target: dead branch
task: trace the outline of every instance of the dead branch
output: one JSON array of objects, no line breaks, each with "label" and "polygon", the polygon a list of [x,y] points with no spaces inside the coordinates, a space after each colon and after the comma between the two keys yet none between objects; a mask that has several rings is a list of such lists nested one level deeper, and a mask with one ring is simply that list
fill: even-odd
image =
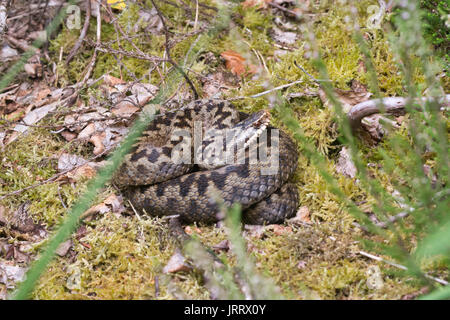
[{"label": "dead branch", "polygon": [[86,0],[86,8],[87,6],[85,21],[79,37],[73,48],[71,50],[66,60],[66,65],[68,65],[74,56],[78,51],[84,39],[85,38],[89,27],[91,15],[91,2],[90,0]]},{"label": "dead branch", "polygon": [[35,188],[51,182],[53,182],[59,178],[60,177],[72,171],[85,165],[87,164],[85,163],[91,162],[103,156],[108,153],[113,149],[115,148],[118,143],[113,143],[110,147],[105,149],[104,151],[97,155],[87,160],[87,162],[73,167],[71,168],[58,173],[47,179],[26,187],[8,193],[1,196],[0,197],[0,201],[8,197],[19,194],[27,190]]},{"label": "dead branch", "polygon": [[280,10],[297,19],[300,18],[301,14],[296,12],[292,10],[290,10],[278,4],[272,2],[268,2],[268,6],[269,5]]},{"label": "dead branch", "polygon": [[181,73],[190,87],[194,95],[194,100],[197,100],[199,97],[194,85],[193,84],[187,75],[182,68],[179,67],[177,63],[173,60],[170,54],[169,44],[170,36],[164,17],[158,6],[156,4],[154,0],[151,0],[152,3],[162,23],[165,35],[165,50],[167,58],[167,59],[177,71]]},{"label": "dead branch", "polygon": [[[90,62],[89,63],[86,73],[82,81],[82,85],[80,86],[84,86],[84,85],[88,80],[89,79],[95,64],[97,56],[97,49],[94,49],[94,52]],[[100,5],[97,5],[97,24],[96,39],[96,43],[98,46],[101,42],[101,16]]]},{"label": "dead branch", "polygon": [[[359,251],[360,254],[374,260],[385,263],[403,270],[408,270],[408,268],[407,267],[393,262],[374,255],[368,253],[363,251]],[[431,276],[425,273],[424,276],[427,278],[437,282],[443,285],[447,285],[450,284],[446,281],[442,279]]]},{"label": "dead branch", "polygon": [[[373,114],[384,112],[384,113],[395,114],[399,114],[404,112],[405,105],[409,102],[408,98],[400,97],[389,97],[381,99],[376,99],[365,101],[354,106],[350,110],[347,115],[350,121],[352,128],[359,128],[362,119]],[[439,100],[438,104],[446,107],[450,107],[450,94],[448,94]],[[429,98],[424,97],[416,100],[419,102],[433,101]]]},{"label": "dead branch", "polygon": [[11,1],[5,0],[0,0],[0,39],[2,39],[7,29],[7,13],[10,2]]}]

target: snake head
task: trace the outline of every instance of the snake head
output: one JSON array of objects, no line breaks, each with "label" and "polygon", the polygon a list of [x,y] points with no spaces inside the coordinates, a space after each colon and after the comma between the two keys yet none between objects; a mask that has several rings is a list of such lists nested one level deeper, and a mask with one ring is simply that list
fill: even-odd
[{"label": "snake head", "polygon": [[234,144],[235,146],[240,147],[243,145],[244,149],[250,146],[250,144],[256,140],[267,127],[270,121],[270,112],[266,110],[262,110],[253,114],[246,119],[240,122],[234,127],[232,129],[235,133],[236,140]]},{"label": "snake head", "polygon": [[223,130],[214,129],[208,130],[205,135],[202,142],[202,150],[197,150],[197,159],[202,159],[198,163],[201,168],[211,170],[229,164],[237,163],[239,154],[243,155],[245,150],[253,143],[254,143],[261,134],[268,126],[270,119],[270,111],[263,110],[249,116],[249,117],[238,123],[233,128],[221,129]]}]

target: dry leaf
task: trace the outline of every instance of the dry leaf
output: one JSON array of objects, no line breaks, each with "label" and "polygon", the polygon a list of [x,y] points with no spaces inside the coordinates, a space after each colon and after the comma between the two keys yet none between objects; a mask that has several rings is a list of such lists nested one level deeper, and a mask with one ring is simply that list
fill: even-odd
[{"label": "dry leaf", "polygon": [[268,3],[272,1],[273,0],[246,0],[242,3],[242,7],[245,8],[256,7],[261,9],[262,8],[266,8],[268,7]]},{"label": "dry leaf", "polygon": [[92,216],[97,213],[104,214],[110,212],[114,213],[119,214],[125,210],[125,209],[123,205],[123,200],[121,196],[116,196],[115,194],[111,194],[110,196],[105,199],[102,203],[95,205],[86,211],[82,216],[83,219],[85,219]]},{"label": "dry leaf", "polygon": [[310,216],[310,212],[308,207],[306,206],[301,206],[298,210],[295,217],[292,218],[287,220],[288,222],[296,225],[300,225],[311,224]]},{"label": "dry leaf", "polygon": [[66,255],[72,246],[72,240],[70,239],[60,244],[56,251],[55,251],[57,255],[61,256],[61,257]]},{"label": "dry leaf", "polygon": [[297,33],[294,32],[284,31],[276,27],[272,27],[272,35],[275,41],[279,43],[288,45],[292,45],[296,42],[297,38]]},{"label": "dry leaf", "polygon": [[62,171],[69,170],[87,163],[87,161],[83,158],[76,155],[65,153],[64,153],[59,157],[58,162],[57,168],[60,172]]},{"label": "dry leaf", "polygon": [[222,241],[216,245],[212,247],[215,251],[228,251],[230,248],[230,241],[228,240],[224,240]]},{"label": "dry leaf", "polygon": [[95,176],[97,172],[97,168],[101,166],[101,163],[88,162],[84,159],[75,155],[68,154],[64,153],[66,154],[62,154],[58,160],[58,169],[60,172],[70,170],[66,175],[57,179],[59,181],[69,179],[69,181],[77,181],[84,178],[88,178],[89,179]]},{"label": "dry leaf", "polygon": [[103,143],[104,138],[105,140],[106,134],[107,133],[103,132],[92,136],[89,141],[90,142],[94,145],[93,155],[98,155],[105,151],[105,147]]},{"label": "dry leaf", "polygon": [[31,77],[33,78],[42,76],[42,65],[38,63],[28,63],[24,65],[24,69],[27,74]]},{"label": "dry leaf", "polygon": [[336,165],[336,171],[350,178],[354,178],[356,176],[357,170],[357,169],[352,160],[352,158],[347,147],[343,147],[339,154],[338,162]]},{"label": "dry leaf", "polygon": [[95,168],[93,167],[91,163],[88,163],[71,171],[67,173],[66,177],[70,180],[73,181],[77,181],[81,179],[85,179],[85,178],[89,179],[93,178],[96,174],[97,172]]},{"label": "dry leaf", "polygon": [[69,142],[73,140],[77,137],[77,134],[68,130],[65,130],[60,133],[66,140],[67,141]]},{"label": "dry leaf", "polygon": [[275,235],[283,235],[288,233],[292,233],[292,227],[288,226],[285,226],[276,224],[273,224],[271,225],[266,226],[267,231],[268,230],[272,230]]},{"label": "dry leaf", "polygon": [[103,78],[104,83],[110,86],[114,86],[118,84],[122,84],[126,83],[125,81],[118,78],[114,77],[110,75],[104,75]]},{"label": "dry leaf", "polygon": [[125,101],[122,101],[112,108],[111,111],[114,115],[127,118],[129,117],[135,113],[140,110],[140,109],[133,104],[129,102]]},{"label": "dry leaf", "polygon": [[0,283],[6,284],[7,288],[14,288],[15,284],[15,283],[20,282],[24,280],[26,271],[27,269],[25,268],[13,265],[9,262],[4,261],[6,262],[0,262]]},{"label": "dry leaf", "polygon": [[56,102],[43,106],[32,111],[25,115],[24,119],[23,117],[23,121],[26,125],[23,125],[19,124],[15,126],[14,130],[22,133],[28,130],[29,126],[28,125],[33,125],[43,118],[50,112],[54,110],[60,105],[60,101],[56,101]]},{"label": "dry leaf", "polygon": [[96,132],[96,124],[94,123],[90,123],[79,133],[78,138],[79,139],[81,140],[90,138],[90,136]]},{"label": "dry leaf", "polygon": [[265,226],[259,225],[247,225],[247,224],[244,226],[246,231],[246,235],[259,239],[260,239],[263,237],[265,230]]},{"label": "dry leaf", "polygon": [[231,50],[221,52],[221,56],[225,59],[226,63],[226,68],[232,72],[234,74],[239,76],[243,75],[247,71],[252,74],[256,73],[257,71],[257,67],[253,65],[247,65],[246,63],[246,59],[241,56],[240,54]]},{"label": "dry leaf", "polygon": [[169,260],[165,267],[163,269],[163,273],[172,273],[184,271],[188,271],[192,269],[192,267],[187,264],[186,259],[180,252],[176,252]]},{"label": "dry leaf", "polygon": [[308,207],[306,206],[301,206],[297,212],[296,217],[298,217],[298,219],[304,222],[310,223],[311,222],[310,217],[310,212]]}]

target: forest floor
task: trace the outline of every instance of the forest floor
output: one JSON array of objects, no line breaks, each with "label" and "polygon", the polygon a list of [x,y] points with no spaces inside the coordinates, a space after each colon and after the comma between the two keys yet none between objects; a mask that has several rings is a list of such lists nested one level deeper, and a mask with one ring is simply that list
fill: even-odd
[{"label": "forest floor", "polygon": [[[63,220],[71,206],[86,189],[89,180],[125,135],[133,121],[149,100],[164,89],[172,105],[182,105],[194,98],[190,86],[172,67],[170,59],[183,67],[200,97],[229,99],[242,111],[271,110],[272,124],[285,128],[274,105],[280,95],[287,100],[304,133],[325,157],[327,168],[332,172],[346,196],[371,216],[371,209],[375,201],[359,185],[346,156],[335,121],[335,114],[317,84],[307,73],[320,78],[310,60],[315,52],[307,40],[313,33],[333,84],[349,108],[370,98],[363,56],[348,26],[357,21],[372,53],[381,91],[384,96],[403,96],[405,91],[400,72],[386,33],[390,12],[384,12],[378,25],[371,19],[379,2],[366,0],[355,2],[353,12],[348,5],[338,6],[329,1],[305,1],[310,7],[296,8],[293,0],[225,2],[230,14],[218,31],[207,33],[213,23],[219,23],[217,6],[211,0],[175,1],[158,0],[157,4],[164,16],[164,25],[151,1],[129,1],[123,6],[97,8],[96,2],[92,1],[89,15],[86,1],[81,1],[47,43],[28,60],[26,66],[0,94],[0,299],[4,299],[16,286],[49,237]],[[307,160],[299,147],[299,164],[293,180],[299,188],[300,206],[296,218],[281,225],[245,226],[243,234],[250,255],[259,273],[272,279],[286,299],[411,299],[427,290],[414,279],[398,275],[393,267],[362,254],[366,250],[363,240],[377,238],[360,228],[343,203],[330,190],[316,167]],[[165,267],[178,249],[168,230],[167,221],[135,212],[112,184],[99,193],[96,201],[70,239],[63,243],[33,292],[33,299],[208,299],[212,297],[200,271],[187,267],[169,271]],[[60,1],[50,1],[47,8],[39,8],[40,0],[25,4],[15,1],[0,57],[0,72],[4,73],[26,51],[55,14]],[[194,224],[185,227],[185,231],[213,249],[219,258],[233,267],[237,258],[230,249],[225,227],[213,225]],[[381,130],[367,124],[368,129],[358,142],[364,160],[370,164],[371,172],[387,189],[391,188],[389,175],[382,169],[380,147],[384,144]],[[406,135],[404,115],[390,118],[398,127],[396,134]],[[73,50],[84,28],[86,15],[91,19],[78,50]],[[425,76],[418,71],[413,77],[416,83],[424,83]],[[448,78],[444,75],[441,80],[446,93],[450,86]]]}]

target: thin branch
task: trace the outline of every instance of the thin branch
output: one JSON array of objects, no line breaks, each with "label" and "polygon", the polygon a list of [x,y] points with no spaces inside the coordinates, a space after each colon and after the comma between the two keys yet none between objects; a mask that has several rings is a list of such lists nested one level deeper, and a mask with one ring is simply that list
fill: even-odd
[{"label": "thin branch", "polygon": [[71,50],[66,60],[66,65],[68,65],[74,56],[78,51],[84,39],[85,38],[89,27],[91,15],[91,2],[90,0],[86,0],[86,8],[87,6],[85,21],[79,37],[73,48]]},{"label": "thin branch", "polygon": [[267,90],[247,97],[238,97],[229,99],[230,101],[235,100],[239,100],[247,98],[257,98],[264,95],[268,94],[275,91],[290,87],[297,84],[304,82],[304,80],[299,80],[283,85]]},{"label": "thin branch", "polygon": [[167,58],[167,59],[173,66],[177,71],[181,73],[190,87],[194,95],[194,99],[197,100],[199,97],[194,85],[193,84],[187,75],[182,68],[179,67],[177,63],[173,60],[170,54],[169,43],[170,35],[164,18],[159,8],[154,1],[155,0],[151,0],[152,3],[162,23],[164,31],[165,37],[165,50]]},{"label": "thin branch", "polygon": [[[386,260],[382,258],[368,253],[363,251],[359,251],[360,254],[374,260],[385,263],[400,269],[407,271],[408,269],[407,267],[388,260]],[[425,277],[432,280],[437,282],[443,285],[447,285],[450,284],[446,281],[442,279],[431,276],[427,274],[424,274]]]},{"label": "thin branch", "polygon": [[0,0],[0,39],[2,39],[7,29],[7,13],[9,5],[9,1],[5,0]]},{"label": "thin branch", "polygon": [[[392,114],[396,114],[404,111],[405,105],[409,102],[408,98],[400,97],[388,97],[381,99],[376,99],[365,101],[354,106],[351,109],[347,114],[348,117],[353,128],[359,128],[362,118],[381,112],[380,106],[384,104],[384,112]],[[446,107],[450,107],[450,94],[447,95],[438,101],[440,105],[444,105]],[[424,97],[417,100],[423,102],[432,100],[429,98]]]},{"label": "thin branch", "polygon": [[0,201],[6,198],[11,196],[20,194],[25,191],[35,188],[54,181],[60,177],[70,172],[87,164],[88,163],[93,161],[103,156],[112,150],[118,143],[115,143],[101,153],[89,159],[85,162],[84,163],[58,173],[47,179],[26,187],[8,193],[0,197]]},{"label": "thin branch", "polygon": [[290,10],[280,5],[273,2],[268,2],[267,4],[284,12],[296,18],[297,19],[301,17],[301,14],[296,12],[292,10]]},{"label": "thin branch", "polygon": [[[94,52],[90,62],[88,66],[87,71],[81,82],[81,86],[83,86],[87,82],[90,77],[96,61],[97,55],[97,49],[94,49]],[[97,46],[100,45],[101,41],[101,16],[100,3],[98,3],[97,8],[97,23],[96,38],[96,42]]]},{"label": "thin branch", "polygon": [[320,86],[321,84],[319,83],[324,82],[331,82],[331,80],[327,80],[317,79],[306,71],[303,67],[296,63],[298,62],[294,61],[294,65],[306,74],[312,81],[316,83]]}]

